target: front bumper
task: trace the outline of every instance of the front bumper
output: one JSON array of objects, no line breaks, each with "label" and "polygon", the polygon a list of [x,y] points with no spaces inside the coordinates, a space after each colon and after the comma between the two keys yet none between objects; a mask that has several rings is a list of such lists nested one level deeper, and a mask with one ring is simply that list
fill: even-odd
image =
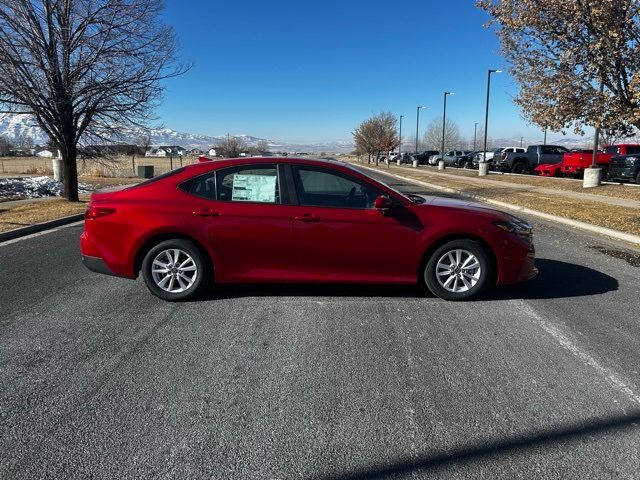
[{"label": "front bumper", "polygon": [[634,165],[629,167],[611,167],[608,173],[608,178],[614,180],[631,180],[635,179],[636,173],[636,169]]}]

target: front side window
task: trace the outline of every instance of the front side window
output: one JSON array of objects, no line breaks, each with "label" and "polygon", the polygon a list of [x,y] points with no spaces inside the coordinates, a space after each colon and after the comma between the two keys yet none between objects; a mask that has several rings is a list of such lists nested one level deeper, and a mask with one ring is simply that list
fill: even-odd
[{"label": "front side window", "polygon": [[380,190],[364,182],[347,176],[330,172],[326,170],[294,166],[293,171],[300,205],[308,206],[367,209],[372,208],[376,197],[382,194]]},{"label": "front side window", "polygon": [[275,165],[267,166],[250,166],[236,167],[219,171],[216,178],[217,184],[217,200],[222,201],[245,202],[270,203],[275,204],[280,203],[280,193],[278,175],[277,169]]}]

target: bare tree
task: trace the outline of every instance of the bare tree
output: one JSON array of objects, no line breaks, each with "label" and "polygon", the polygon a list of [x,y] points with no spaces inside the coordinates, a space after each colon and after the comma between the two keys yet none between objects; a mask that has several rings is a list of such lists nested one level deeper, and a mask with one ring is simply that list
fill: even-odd
[{"label": "bare tree", "polygon": [[30,148],[34,146],[34,140],[31,136],[24,132],[14,138],[13,143],[14,147],[22,149],[26,148]]},{"label": "bare tree", "polygon": [[[439,151],[442,147],[442,118],[434,118],[428,125],[423,138],[424,145],[427,149]],[[445,151],[451,149],[458,147],[462,144],[462,141],[458,125],[452,119],[447,119],[445,127]]]},{"label": "bare tree", "polygon": [[269,150],[269,144],[268,142],[264,140],[260,140],[257,144],[256,146],[256,150],[260,153],[268,152]]},{"label": "bare tree", "polygon": [[216,154],[228,158],[234,158],[239,157],[241,153],[246,152],[248,148],[247,144],[244,138],[240,137],[228,136],[223,140],[219,141],[215,146]]},{"label": "bare tree", "polygon": [[146,154],[146,153],[151,146],[152,139],[148,131],[136,138],[135,144],[138,148],[142,155]]},{"label": "bare tree", "polygon": [[184,73],[190,67],[176,63],[177,49],[173,29],[160,21],[160,13],[163,7],[160,0],[0,0],[0,67],[3,73],[0,77],[0,103],[5,112],[31,114],[61,152],[63,162],[64,198],[77,202],[77,155],[78,145],[91,139],[111,140],[125,126],[143,126],[153,118],[153,110],[162,95],[161,80]]},{"label": "bare tree", "polygon": [[6,156],[11,148],[12,148],[12,145],[10,141],[4,136],[0,136],[0,156]]}]

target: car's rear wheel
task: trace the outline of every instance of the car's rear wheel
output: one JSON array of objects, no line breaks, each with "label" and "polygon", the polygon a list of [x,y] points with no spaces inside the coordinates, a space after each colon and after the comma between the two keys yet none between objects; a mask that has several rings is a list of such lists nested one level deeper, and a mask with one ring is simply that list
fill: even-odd
[{"label": "car's rear wheel", "polygon": [[526,165],[522,162],[515,162],[512,167],[511,172],[517,174],[522,174],[526,173]]},{"label": "car's rear wheel", "polygon": [[461,239],[451,241],[438,248],[431,256],[427,262],[423,274],[426,285],[433,294],[445,300],[463,300],[471,298],[482,291],[493,274],[491,264],[482,246],[473,240]]},{"label": "car's rear wheel", "polygon": [[208,275],[207,263],[198,248],[192,242],[182,239],[165,240],[150,249],[145,256],[142,265],[142,272],[144,280],[151,293],[165,300],[172,301],[184,300],[193,296],[200,292],[207,281]]},{"label": "car's rear wheel", "polygon": [[640,170],[637,174],[635,181],[635,183],[640,185]]}]

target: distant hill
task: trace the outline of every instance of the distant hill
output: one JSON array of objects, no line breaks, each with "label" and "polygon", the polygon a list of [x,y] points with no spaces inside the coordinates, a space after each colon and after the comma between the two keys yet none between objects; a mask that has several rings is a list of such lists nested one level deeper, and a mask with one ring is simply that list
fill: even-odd
[{"label": "distant hill", "polygon": [[[178,132],[169,128],[139,129],[127,127],[122,129],[118,139],[113,139],[118,143],[136,144],[141,137],[149,135],[151,145],[177,145],[187,148],[196,148],[207,149],[226,138],[226,136],[210,136],[198,134]],[[265,139],[249,135],[235,135],[243,138],[249,146],[255,146],[260,142],[266,141],[272,151],[303,152],[318,153],[324,151],[334,153],[343,153],[352,151],[354,147],[352,142],[347,141],[310,144],[292,144]],[[0,136],[4,136],[10,139],[25,136],[31,137],[35,143],[41,145],[47,143],[47,137],[30,115],[18,114],[13,115],[5,114],[0,116]],[[96,142],[101,144],[105,142],[101,140]]]}]

